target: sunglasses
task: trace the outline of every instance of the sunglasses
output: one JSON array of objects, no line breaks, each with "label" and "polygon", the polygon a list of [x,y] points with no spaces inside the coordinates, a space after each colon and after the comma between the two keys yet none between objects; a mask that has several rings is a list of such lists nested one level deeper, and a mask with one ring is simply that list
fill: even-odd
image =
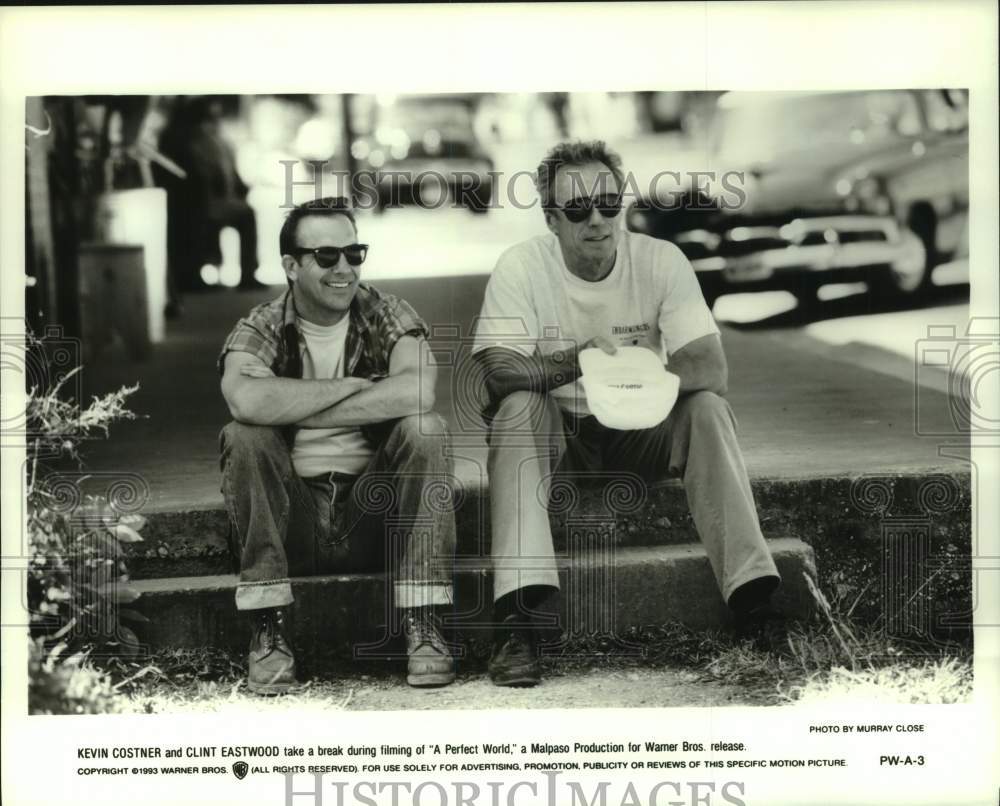
[{"label": "sunglasses", "polygon": [[592,210],[596,209],[603,218],[612,219],[622,211],[622,202],[620,194],[609,194],[596,197],[580,197],[572,199],[564,205],[553,204],[555,208],[561,210],[566,219],[572,223],[581,223],[590,217]]},{"label": "sunglasses", "polygon": [[318,266],[325,269],[332,268],[339,263],[341,254],[344,255],[349,265],[356,267],[361,265],[367,257],[368,245],[355,243],[344,247],[328,246],[323,246],[315,248],[297,248],[292,250],[292,255],[299,256],[312,253]]}]

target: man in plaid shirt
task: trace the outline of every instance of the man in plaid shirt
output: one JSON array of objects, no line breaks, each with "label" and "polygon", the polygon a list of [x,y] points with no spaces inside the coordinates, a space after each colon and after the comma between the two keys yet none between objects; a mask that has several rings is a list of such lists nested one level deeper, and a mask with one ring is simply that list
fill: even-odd
[{"label": "man in plaid shirt", "polygon": [[249,689],[262,693],[284,693],[296,683],[295,660],[287,628],[287,615],[293,599],[290,576],[389,569],[393,574],[394,605],[401,610],[408,651],[408,683],[417,686],[446,685],[455,679],[453,658],[440,632],[440,610],[452,603],[451,579],[455,534],[447,424],[433,409],[436,369],[427,343],[428,327],[408,303],[358,280],[368,247],[359,243],[355,217],[345,199],[325,198],[291,209],[280,232],[280,249],[289,287],[279,298],[254,308],[231,331],[218,358],[222,392],[234,420],[222,430],[222,488],[230,516],[241,570],[235,606],[254,617],[248,672]]}]

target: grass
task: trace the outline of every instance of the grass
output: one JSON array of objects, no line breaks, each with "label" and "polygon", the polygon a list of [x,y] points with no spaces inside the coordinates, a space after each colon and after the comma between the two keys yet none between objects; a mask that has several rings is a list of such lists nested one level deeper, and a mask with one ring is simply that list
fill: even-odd
[{"label": "grass", "polygon": [[[967,701],[972,695],[972,649],[967,644],[927,640],[907,641],[887,635],[876,626],[856,623],[833,609],[815,586],[816,611],[810,622],[791,625],[783,645],[766,650],[721,631],[694,631],[677,624],[649,625],[629,630],[616,639],[592,635],[575,636],[559,644],[548,644],[543,657],[546,678],[568,678],[633,669],[681,670],[687,680],[738,690],[742,701],[762,705],[833,703],[954,703]],[[173,713],[186,711],[349,710],[356,690],[371,694],[401,686],[403,664],[323,659],[311,671],[305,658],[305,684],[283,698],[262,698],[246,691],[244,657],[208,648],[193,650],[161,650],[140,661],[106,660],[99,664],[111,679],[117,710],[144,713]],[[467,655],[459,680],[483,679],[490,644],[479,636],[467,642]]]},{"label": "grass", "polygon": [[824,674],[814,673],[789,693],[789,701],[805,704],[945,704],[966,702],[971,697],[973,685],[971,663],[953,657],[920,663],[903,664],[853,671],[839,667]]},{"label": "grass", "polygon": [[[778,705],[846,702],[861,703],[951,703],[967,701],[972,692],[972,656],[968,648],[952,645],[921,649],[902,646],[874,630],[853,629],[849,658],[826,625],[815,623],[795,627],[789,634],[787,651],[765,651],[720,632],[694,632],[677,625],[660,625],[632,631],[628,637],[635,655],[620,655],[620,647],[595,639],[578,639],[544,660],[546,679],[582,677],[596,672],[635,669],[682,669],[690,680],[738,689],[744,702],[762,705]],[[326,665],[290,695],[280,698],[261,698],[247,691],[243,659],[214,648],[156,653],[140,664],[117,662],[108,667],[125,704],[118,709],[142,713],[173,713],[193,711],[349,710],[357,688],[370,692],[402,686],[402,663]],[[466,663],[461,677],[483,677],[482,661]]]}]

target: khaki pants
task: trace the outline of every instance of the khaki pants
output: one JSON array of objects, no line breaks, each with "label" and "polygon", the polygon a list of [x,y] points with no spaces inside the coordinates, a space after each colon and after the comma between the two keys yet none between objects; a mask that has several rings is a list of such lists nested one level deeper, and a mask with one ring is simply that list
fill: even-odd
[{"label": "khaki pants", "polygon": [[546,503],[553,473],[626,470],[650,481],[668,475],[682,478],[692,516],[724,599],[743,584],[759,577],[779,577],[760,529],[755,505],[735,431],[735,419],[728,402],[714,393],[702,391],[681,396],[665,422],[649,430],[618,431],[603,427],[592,417],[577,418],[563,412],[551,396],[528,392],[514,392],[502,401],[491,424],[488,466],[490,486],[494,599],[527,585],[559,586]]}]

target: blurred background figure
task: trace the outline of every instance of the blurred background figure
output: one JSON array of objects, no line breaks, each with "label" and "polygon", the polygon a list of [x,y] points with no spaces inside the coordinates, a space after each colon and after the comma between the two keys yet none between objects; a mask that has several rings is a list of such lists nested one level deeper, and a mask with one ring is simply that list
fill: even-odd
[{"label": "blurred background figure", "polygon": [[249,289],[264,287],[254,278],[258,264],[256,216],[247,201],[249,189],[238,173],[233,149],[220,133],[222,106],[218,99],[202,97],[179,101],[172,120],[161,140],[164,152],[184,169],[187,175],[185,180],[167,182],[168,198],[168,248],[177,286],[184,291],[195,291],[206,287],[203,269],[215,268],[214,277],[224,262],[219,238],[224,228],[232,228],[239,236],[240,288]]}]

